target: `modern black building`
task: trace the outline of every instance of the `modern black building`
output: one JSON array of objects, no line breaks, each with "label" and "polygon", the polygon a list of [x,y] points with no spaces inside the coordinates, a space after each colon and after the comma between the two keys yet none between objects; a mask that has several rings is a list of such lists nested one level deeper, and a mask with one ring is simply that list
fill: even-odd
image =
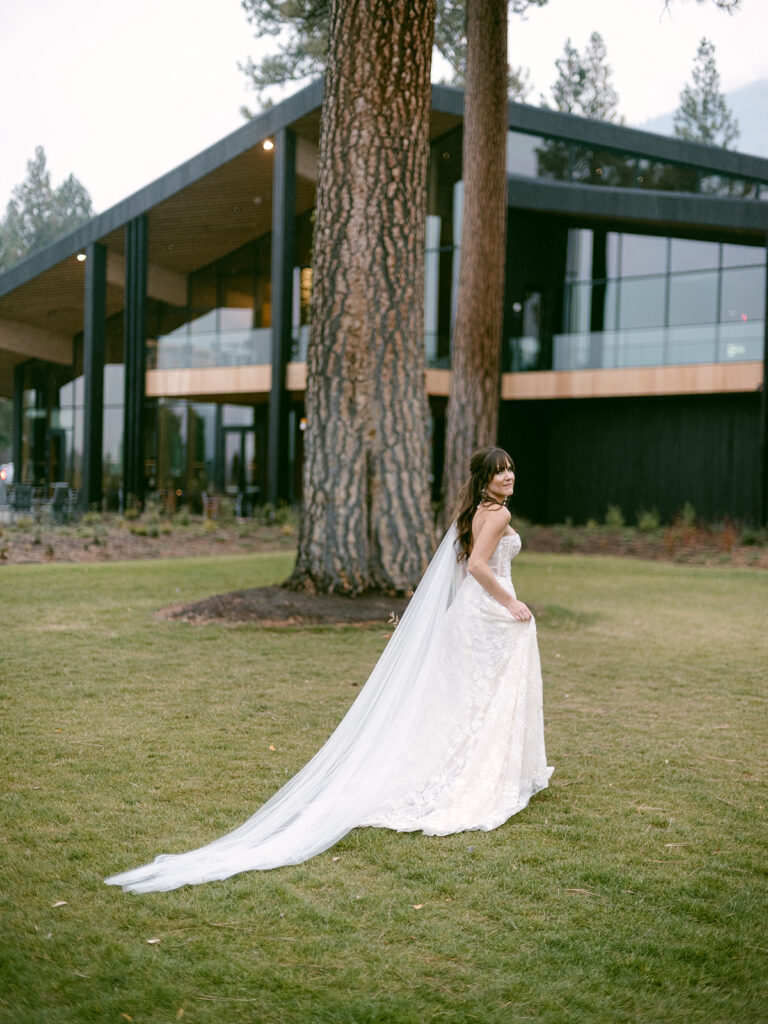
[{"label": "modern black building", "polygon": [[[667,520],[689,500],[701,517],[765,522],[768,493],[766,422],[768,160],[515,103],[509,105],[507,262],[500,438],[518,463],[517,511],[539,521],[602,519],[607,503],[619,504],[627,516],[654,505]],[[196,157],[0,276],[0,394],[13,397],[15,477],[45,492],[62,480],[78,491],[84,506],[158,491],[168,505],[200,502],[203,491],[238,495],[242,504],[295,499],[300,488],[314,204],[322,86],[317,82],[257,118]],[[431,405],[435,476],[439,479],[445,407],[450,385],[450,340],[461,238],[463,94],[449,87],[433,87],[426,263],[425,386]]]}]

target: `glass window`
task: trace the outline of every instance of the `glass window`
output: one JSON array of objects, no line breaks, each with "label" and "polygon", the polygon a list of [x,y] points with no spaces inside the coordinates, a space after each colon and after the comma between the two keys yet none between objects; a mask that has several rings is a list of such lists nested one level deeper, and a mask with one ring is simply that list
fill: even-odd
[{"label": "glass window", "polygon": [[593,231],[586,229],[569,229],[567,247],[567,265],[566,274],[568,280],[586,281],[592,278],[592,255]]},{"label": "glass window", "polygon": [[539,172],[539,150],[545,144],[543,138],[510,130],[507,134],[506,151],[506,169],[508,174],[517,174],[530,177],[537,177]]},{"label": "glass window", "polygon": [[618,328],[623,329],[654,327],[663,326],[665,321],[666,276],[653,276],[620,281]]},{"label": "glass window", "polygon": [[124,387],[125,369],[123,364],[109,364],[104,366],[104,384],[103,401],[105,405],[122,405],[124,401]]},{"label": "glass window", "polygon": [[746,323],[752,321],[762,321],[765,315],[765,271],[761,266],[742,269],[728,269],[722,271],[722,286],[720,319],[724,322],[740,321]]},{"label": "glass window", "polygon": [[572,284],[566,285],[566,302],[564,326],[567,333],[582,333],[588,331],[590,327],[591,295],[592,286],[590,281],[585,283]]},{"label": "glass window", "polygon": [[670,268],[671,272],[717,269],[719,262],[719,243],[677,238],[671,238]]},{"label": "glass window", "polygon": [[755,183],[727,175],[716,175],[708,174],[701,177],[700,186],[700,191],[705,194],[733,198],[748,199],[755,198],[756,192]]},{"label": "glass window", "polygon": [[122,462],[124,415],[123,407],[104,407],[103,413],[102,484],[105,491],[114,491],[122,486]]},{"label": "glass window", "polygon": [[538,160],[538,176],[545,179],[564,181],[570,180],[571,157],[570,144],[547,139],[536,149]]},{"label": "glass window", "polygon": [[671,191],[694,192],[699,191],[698,173],[695,168],[659,163],[641,159],[637,163],[636,182],[641,188]]},{"label": "glass window", "polygon": [[673,275],[670,279],[670,292],[669,321],[670,325],[700,324],[715,322],[717,317],[718,272],[700,272]]},{"label": "glass window", "polygon": [[221,282],[221,299],[219,305],[229,308],[252,310],[254,305],[254,273],[240,273],[224,277]]},{"label": "glass window", "polygon": [[254,420],[254,411],[252,406],[246,406],[227,404],[222,406],[222,424],[225,426],[253,426]]},{"label": "glass window", "polygon": [[59,390],[59,407],[71,407],[74,403],[74,381],[70,381],[62,386]]},{"label": "glass window", "polygon": [[661,237],[631,234],[622,234],[621,239],[621,276],[626,277],[665,273],[667,268],[667,238]]},{"label": "glass window", "polygon": [[213,265],[191,275],[189,281],[189,301],[191,306],[201,309],[212,308],[217,305],[216,270]]},{"label": "glass window", "polygon": [[599,150],[595,151],[574,147],[574,155],[571,180],[589,184],[625,187],[632,187],[635,180],[635,159],[613,152]]},{"label": "glass window", "polygon": [[253,316],[252,309],[246,308],[227,307],[219,310],[219,327],[220,331],[250,330],[252,326]]},{"label": "glass window", "polygon": [[[725,243],[722,247],[722,267],[735,267],[759,265],[764,267],[766,260],[766,249],[760,246],[737,245]],[[768,189],[765,196],[768,198]]]}]

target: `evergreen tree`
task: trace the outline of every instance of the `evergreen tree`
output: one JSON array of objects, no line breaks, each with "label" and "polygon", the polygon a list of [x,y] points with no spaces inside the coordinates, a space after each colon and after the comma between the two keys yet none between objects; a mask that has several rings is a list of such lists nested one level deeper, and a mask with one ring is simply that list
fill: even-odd
[{"label": "evergreen tree", "polygon": [[601,35],[597,32],[592,32],[583,57],[568,38],[565,42],[563,56],[555,62],[558,75],[552,89],[552,96],[557,110],[593,119],[613,122],[617,120],[618,95],[612,83],[612,70],[607,61],[607,50]]},{"label": "evergreen tree", "polygon": [[[264,92],[271,87],[305,80],[323,73],[327,54],[330,0],[241,0],[248,18],[255,30],[256,38],[276,37],[275,52],[256,63],[250,58],[239,66],[249,79],[263,107],[270,105],[264,98]],[[466,0],[437,0],[434,33],[434,47],[452,68],[451,83],[463,87],[466,76]],[[511,99],[524,100],[530,91],[528,70],[521,67],[510,67],[507,72],[508,94]],[[521,13],[531,5],[543,6],[548,0],[508,0],[512,13]],[[244,106],[241,112],[247,117],[252,117],[254,113]]]},{"label": "evergreen tree", "polygon": [[57,189],[52,186],[44,149],[40,146],[35,149],[35,158],[27,162],[27,178],[14,188],[3,219],[0,223],[0,270],[4,270],[93,217],[92,199],[83,185],[71,174]]},{"label": "evergreen tree", "polygon": [[720,90],[720,77],[716,67],[714,44],[702,37],[697,50],[692,73],[692,84],[686,84],[680,95],[680,105],[674,116],[674,132],[677,137],[727,148],[739,137],[738,124],[727,104],[724,96]]}]

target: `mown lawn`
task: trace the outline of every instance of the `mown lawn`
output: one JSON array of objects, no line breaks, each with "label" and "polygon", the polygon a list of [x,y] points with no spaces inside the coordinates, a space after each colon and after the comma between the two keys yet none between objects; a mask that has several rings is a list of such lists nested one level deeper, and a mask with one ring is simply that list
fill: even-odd
[{"label": "mown lawn", "polygon": [[551,787],[501,830],[438,839],[361,829],[306,865],[171,892],[134,897],[102,883],[103,876],[206,841],[241,822],[315,751],[351,702],[384,645],[387,627],[288,629],[197,627],[152,617],[162,605],[283,579],[291,565],[288,554],[135,563],[6,567],[0,570],[2,815],[0,822],[2,901],[0,1020],[40,1024],[149,1022],[373,1024],[377,1022],[605,1022],[738,1024],[768,1020],[765,851],[766,685],[768,678],[768,575],[754,571],[559,555],[521,555],[514,574],[519,595],[535,605],[544,667],[548,756],[556,768]]}]

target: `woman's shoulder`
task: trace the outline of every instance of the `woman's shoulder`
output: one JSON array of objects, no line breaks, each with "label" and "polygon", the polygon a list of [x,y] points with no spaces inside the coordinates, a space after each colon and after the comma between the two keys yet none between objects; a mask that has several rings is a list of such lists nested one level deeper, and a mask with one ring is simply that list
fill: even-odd
[{"label": "woman's shoulder", "polygon": [[502,533],[508,526],[512,515],[506,506],[496,504],[487,506],[479,506],[473,518],[473,533],[476,538],[482,530],[486,529],[495,533]]},{"label": "woman's shoulder", "polygon": [[499,526],[504,526],[508,525],[511,519],[511,511],[504,505],[499,505],[495,504],[485,506],[481,504],[475,514],[475,518],[482,516],[480,523],[489,522]]}]

